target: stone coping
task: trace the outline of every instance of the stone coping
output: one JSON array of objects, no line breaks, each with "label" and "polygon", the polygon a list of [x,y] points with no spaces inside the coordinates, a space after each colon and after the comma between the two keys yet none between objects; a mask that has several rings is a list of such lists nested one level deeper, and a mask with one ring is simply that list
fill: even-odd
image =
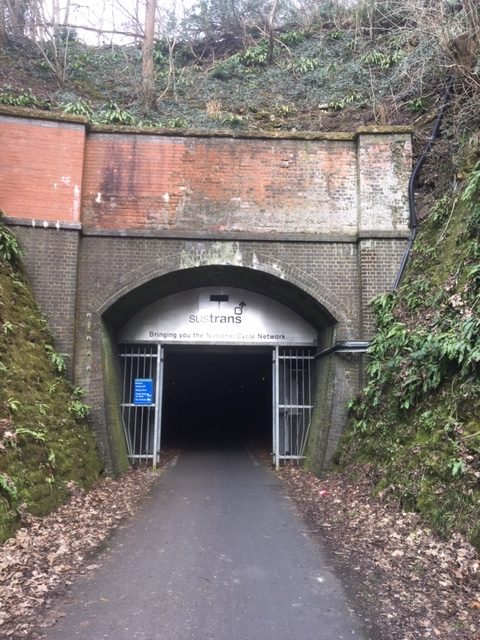
[{"label": "stone coping", "polygon": [[266,131],[262,130],[256,131],[235,130],[181,129],[156,128],[152,127],[144,128],[121,125],[105,125],[91,124],[86,117],[51,111],[46,111],[29,108],[16,107],[8,105],[0,105],[0,116],[9,116],[17,118],[32,119],[83,125],[90,133],[109,134],[131,134],[147,136],[156,136],[194,138],[266,139],[305,140],[320,141],[324,140],[337,141],[354,141],[361,135],[379,135],[411,134],[414,127],[407,125],[373,126],[360,126],[354,132],[332,131],[327,132],[311,131]]},{"label": "stone coping", "polygon": [[40,219],[13,217],[4,215],[2,221],[9,226],[16,226],[33,228],[43,230],[64,231],[81,231],[83,236],[154,239],[202,241],[223,241],[227,242],[244,241],[266,242],[335,243],[355,243],[367,240],[408,240],[410,232],[408,229],[402,230],[363,230],[357,233],[349,233],[333,232],[328,234],[322,233],[307,233],[303,232],[291,233],[272,232],[268,233],[196,231],[175,231],[132,229],[100,229],[84,227],[79,223],[66,221],[44,221]]},{"label": "stone coping", "polygon": [[82,229],[81,223],[64,220],[46,220],[39,218],[9,216],[5,213],[1,219],[3,223],[9,226],[17,226],[28,227],[37,229],[64,230],[73,230],[78,231]]}]

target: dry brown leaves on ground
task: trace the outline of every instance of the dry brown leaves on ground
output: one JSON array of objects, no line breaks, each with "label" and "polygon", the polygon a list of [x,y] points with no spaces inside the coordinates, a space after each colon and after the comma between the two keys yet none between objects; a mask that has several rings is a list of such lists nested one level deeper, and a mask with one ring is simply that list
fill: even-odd
[{"label": "dry brown leaves on ground", "polygon": [[147,470],[132,470],[119,480],[104,479],[87,492],[72,486],[70,501],[44,518],[26,517],[25,525],[0,548],[0,637],[5,639],[26,638],[35,630],[49,626],[55,622],[49,610],[52,597],[71,583],[75,574],[95,569],[95,564],[88,564],[91,554],[102,545],[113,529],[135,510],[158,476]]},{"label": "dry brown leaves on ground", "polygon": [[400,511],[396,506],[372,497],[372,486],[366,479],[358,480],[346,475],[333,475],[321,480],[314,475],[294,467],[287,467],[279,473],[289,487],[289,492],[305,515],[311,528],[325,539],[332,554],[347,571],[360,579],[352,579],[353,589],[370,612],[375,614],[376,624],[381,631],[383,640],[418,640],[422,639],[463,640],[480,640],[480,556],[470,544],[458,534],[447,541],[440,540],[423,524],[417,515]]},{"label": "dry brown leaves on ground", "polygon": [[[349,582],[380,630],[382,640],[480,640],[480,559],[478,553],[459,535],[445,542],[438,539],[422,524],[418,516],[401,512],[395,506],[372,498],[372,487],[366,479],[356,481],[344,475],[334,475],[322,480],[295,467],[287,467],[279,473],[289,488],[290,493],[306,516],[312,530],[319,533],[340,565],[354,578]],[[101,547],[113,529],[134,512],[158,476],[144,469],[130,472],[117,481],[105,479],[87,493],[73,487],[70,501],[47,517],[35,518],[28,516],[26,525],[0,548],[0,637],[11,640],[31,637],[33,633],[54,623],[57,615],[51,607],[52,598],[72,582],[76,574],[96,569],[92,553]]]}]

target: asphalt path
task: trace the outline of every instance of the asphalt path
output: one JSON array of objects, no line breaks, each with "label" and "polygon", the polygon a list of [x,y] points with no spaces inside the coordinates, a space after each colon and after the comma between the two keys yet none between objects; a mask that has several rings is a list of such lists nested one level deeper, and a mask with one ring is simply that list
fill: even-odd
[{"label": "asphalt path", "polygon": [[183,451],[173,465],[163,472],[151,495],[134,519],[111,538],[109,546],[94,562],[100,565],[93,575],[75,582],[61,608],[65,616],[45,633],[48,640],[339,640],[347,638],[368,639],[325,555],[310,535],[294,505],[287,497],[279,480],[244,447]]}]

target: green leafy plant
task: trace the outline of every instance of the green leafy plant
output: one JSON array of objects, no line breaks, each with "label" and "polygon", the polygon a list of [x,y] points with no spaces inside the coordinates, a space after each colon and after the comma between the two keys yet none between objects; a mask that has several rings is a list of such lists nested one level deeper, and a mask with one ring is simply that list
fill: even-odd
[{"label": "green leafy plant", "polygon": [[450,199],[446,194],[436,202],[431,210],[429,218],[435,226],[442,226],[447,219],[449,215],[450,209]]},{"label": "green leafy plant", "polygon": [[343,109],[354,104],[362,103],[363,98],[359,92],[353,91],[345,96],[339,100],[335,100],[328,103],[328,108],[335,111]]},{"label": "green leafy plant", "polygon": [[6,474],[0,471],[0,491],[6,496],[8,500],[12,502],[17,500],[18,495],[17,488],[15,484],[11,478]]},{"label": "green leafy plant", "polygon": [[19,409],[21,405],[20,401],[12,397],[11,397],[7,399],[7,407],[10,412],[15,413]]},{"label": "green leafy plant", "polygon": [[41,109],[47,109],[51,106],[49,102],[35,97],[30,90],[21,92],[13,91],[15,90],[11,89],[0,93],[0,104],[22,107],[31,107]]},{"label": "green leafy plant", "polygon": [[240,54],[235,54],[216,64],[212,71],[212,77],[223,81],[227,81],[232,78],[242,76],[245,72],[245,68],[241,60]]},{"label": "green leafy plant", "polygon": [[48,455],[48,461],[51,467],[54,468],[55,468],[56,463],[56,459],[55,452],[51,449],[50,448]]},{"label": "green leafy plant", "polygon": [[459,459],[455,460],[451,460],[449,465],[451,470],[452,476],[462,475],[465,473],[466,469],[465,463],[462,459]]},{"label": "green leafy plant", "polygon": [[299,44],[305,40],[307,36],[306,32],[303,30],[291,30],[279,36],[279,41],[288,46],[294,46]]},{"label": "green leafy plant", "polygon": [[90,406],[83,402],[83,390],[76,386],[73,390],[71,399],[68,404],[68,412],[72,414],[77,420],[81,420],[88,416],[91,408]]},{"label": "green leafy plant", "polygon": [[182,129],[187,127],[187,121],[182,117],[178,116],[176,117],[170,118],[166,123],[168,128],[180,128]]},{"label": "green leafy plant", "polygon": [[116,102],[111,101],[107,103],[107,104],[105,109],[101,112],[100,117],[101,122],[107,124],[136,125],[136,117],[126,110],[121,108]]},{"label": "green leafy plant", "polygon": [[75,102],[70,102],[64,105],[63,110],[64,114],[69,114],[83,116],[89,119],[92,117],[93,111],[91,105],[87,102],[81,99]]},{"label": "green leafy plant", "polygon": [[422,304],[424,303],[425,296],[431,288],[431,282],[424,277],[420,277],[409,283],[408,289],[404,293],[404,299],[407,306],[410,310],[414,310]]},{"label": "green leafy plant", "polygon": [[63,374],[66,370],[66,354],[56,352],[52,346],[48,344],[45,344],[45,348],[50,358],[51,362],[58,374]]},{"label": "green leafy plant", "polygon": [[6,320],[3,323],[2,327],[4,335],[7,335],[13,331],[14,327],[14,326],[10,321]]},{"label": "green leafy plant", "polygon": [[242,125],[244,121],[243,117],[237,114],[230,113],[222,116],[220,120],[221,124],[224,125],[232,127],[237,127]]},{"label": "green leafy plant", "polygon": [[267,40],[263,40],[258,43],[252,46],[245,50],[245,52],[240,55],[240,60],[244,66],[249,67],[254,67],[265,66],[268,60],[269,44]]},{"label": "green leafy plant", "polygon": [[413,113],[422,113],[426,111],[426,107],[425,100],[422,98],[415,98],[406,102],[406,105],[409,110]]},{"label": "green leafy plant", "polygon": [[292,59],[291,66],[292,70],[297,73],[304,74],[308,72],[313,71],[320,66],[320,62],[316,58],[310,57],[300,56],[302,57]]},{"label": "green leafy plant", "polygon": [[402,51],[395,51],[392,53],[383,53],[382,51],[374,50],[375,51],[370,51],[362,56],[361,59],[362,62],[368,65],[380,67],[380,68],[385,70],[389,68],[394,64],[400,61],[403,57]]},{"label": "green leafy plant", "polygon": [[25,427],[18,427],[15,432],[17,436],[28,436],[40,442],[46,442],[46,437],[44,431],[38,431],[29,429]]},{"label": "green leafy plant", "polygon": [[474,215],[480,206],[477,196],[480,192],[480,160],[469,174],[466,185],[461,197],[461,200],[467,204]]},{"label": "green leafy plant", "polygon": [[44,403],[37,403],[37,407],[39,414],[43,416],[47,415],[48,407],[48,405]]},{"label": "green leafy plant", "polygon": [[0,209],[0,259],[10,263],[11,264],[17,264],[23,253],[22,249],[14,233],[4,225],[1,219],[4,214]]},{"label": "green leafy plant", "polygon": [[49,395],[53,395],[56,392],[61,381],[58,379],[56,379],[53,383],[49,384],[47,389],[49,394]]},{"label": "green leafy plant", "polygon": [[344,35],[344,32],[339,30],[332,30],[327,33],[327,39],[333,41],[341,39]]}]

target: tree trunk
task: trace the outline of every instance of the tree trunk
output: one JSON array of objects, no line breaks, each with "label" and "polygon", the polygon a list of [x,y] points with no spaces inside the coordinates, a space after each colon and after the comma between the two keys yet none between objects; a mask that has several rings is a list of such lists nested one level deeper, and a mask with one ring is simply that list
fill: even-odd
[{"label": "tree trunk", "polygon": [[0,49],[4,48],[6,44],[6,7],[5,0],[0,0]]},{"label": "tree trunk", "polygon": [[144,110],[149,111],[155,109],[155,80],[154,57],[154,40],[155,28],[156,0],[146,0],[145,27],[142,56],[142,105]]},{"label": "tree trunk", "polygon": [[273,0],[271,11],[269,16],[268,29],[269,38],[268,59],[268,63],[270,66],[273,62],[274,40],[274,24],[275,16],[278,4],[278,0]]},{"label": "tree trunk", "polygon": [[67,0],[64,11],[63,25],[65,26],[68,25],[69,21],[70,9],[70,0]]},{"label": "tree trunk", "polygon": [[26,22],[26,15],[25,17],[26,9],[24,0],[13,0],[9,5],[9,12],[12,24],[12,28],[13,34],[15,38],[20,39],[25,36]]}]

